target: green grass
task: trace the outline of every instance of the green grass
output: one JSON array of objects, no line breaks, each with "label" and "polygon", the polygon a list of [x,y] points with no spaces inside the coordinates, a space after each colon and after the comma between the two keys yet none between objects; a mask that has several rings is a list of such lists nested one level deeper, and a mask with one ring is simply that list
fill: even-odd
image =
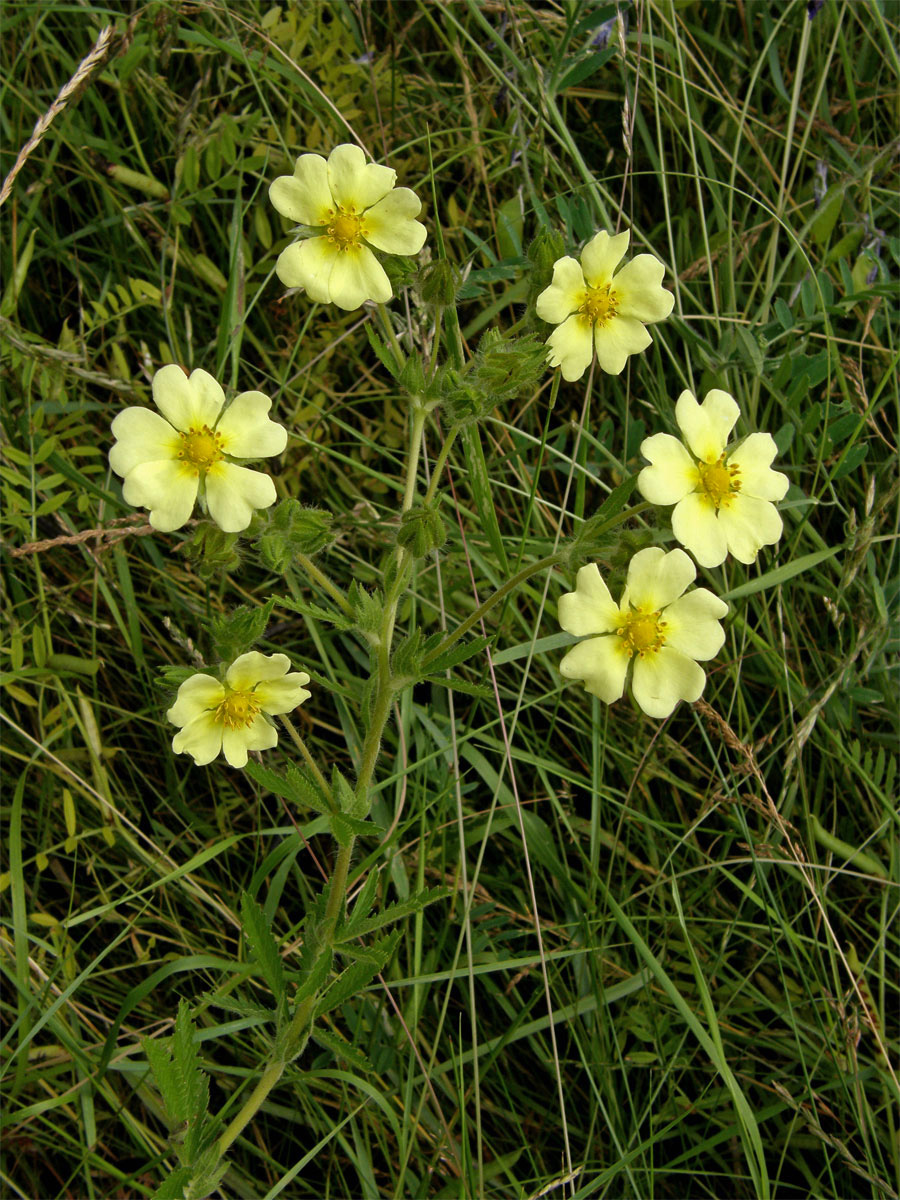
[{"label": "green grass", "polygon": [[[170,1034],[181,998],[191,1003],[214,1110],[231,1119],[256,1082],[271,1032],[254,1012],[270,998],[241,937],[240,894],[250,892],[271,917],[290,984],[296,979],[300,922],[317,897],[334,851],[323,822],[220,763],[201,769],[172,754],[160,668],[211,663],[210,619],[278,592],[323,605],[328,598],[298,569],[276,579],[245,541],[239,569],[204,576],[182,533],[149,535],[108,468],[109,423],[124,405],[148,401],[151,374],[169,360],[269,394],[292,435],[279,472],[279,494],[333,510],[339,539],[318,562],[340,586],[379,584],[404,493],[407,401],[371,350],[364,324],[378,319],[285,297],[273,267],[289,229],[267,201],[267,185],[304,150],[323,152],[355,136],[425,199],[432,253],[439,221],[449,260],[468,271],[459,306],[466,348],[488,327],[548,332],[529,304],[527,247],[542,226],[560,229],[571,251],[599,228],[633,228],[633,247],[664,258],[676,311],[622,375],[562,386],[552,407],[550,370],[535,393],[503,405],[450,455],[444,552],[420,561],[397,630],[453,628],[520,566],[553,551],[639,466],[642,437],[674,426],[674,400],[683,387],[732,391],[750,429],[771,430],[790,480],[783,541],[751,568],[730,561],[698,581],[731,598],[727,643],[709,671],[704,703],[653,722],[625,699],[610,710],[560,679],[556,603],[571,575],[536,575],[486,618],[490,648],[459,671],[485,694],[419,685],[399,697],[377,767],[376,836],[356,843],[349,893],[377,872],[380,906],[442,884],[450,895],[409,920],[382,976],[323,1020],[371,1061],[370,1073],[315,1045],[294,1062],[231,1150],[223,1197],[898,1196],[898,1128],[897,495],[898,351],[897,6],[884,0],[829,0],[811,21],[805,3],[648,2],[629,8],[624,57],[614,29],[607,54],[590,44],[613,5],[437,2],[105,6],[9,2],[3,7],[2,177],[109,20],[116,25],[112,53],[58,114],[22,167],[2,210],[3,552],[3,982],[4,1190],[9,1196],[151,1197],[177,1158],[140,1038]],[[319,762],[353,773],[363,735],[359,703],[369,657],[359,636],[278,607],[261,648],[285,652],[316,681],[296,723]],[[610,573],[666,528],[651,510],[619,529],[601,558]],[[421,346],[434,321],[412,290],[391,308]],[[418,478],[423,495],[447,426],[430,419]],[[291,758],[286,736],[265,765]],[[479,441],[487,472],[469,471]]]}]

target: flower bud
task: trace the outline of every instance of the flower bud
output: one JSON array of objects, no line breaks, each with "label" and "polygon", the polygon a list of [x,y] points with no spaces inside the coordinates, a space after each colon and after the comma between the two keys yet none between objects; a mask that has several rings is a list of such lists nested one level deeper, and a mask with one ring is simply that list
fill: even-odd
[{"label": "flower bud", "polygon": [[263,561],[268,568],[278,573],[283,573],[293,561],[297,554],[314,555],[330,544],[333,539],[331,529],[333,515],[325,510],[304,507],[294,499],[283,500],[271,513],[267,528],[263,531],[256,544]]},{"label": "flower bud", "polygon": [[449,307],[454,304],[460,280],[459,271],[446,260],[438,260],[427,266],[422,272],[421,293],[425,303],[437,307]]},{"label": "flower bud", "polygon": [[436,504],[417,506],[403,514],[397,536],[398,543],[415,558],[422,557],[442,547],[446,539],[446,530]]}]

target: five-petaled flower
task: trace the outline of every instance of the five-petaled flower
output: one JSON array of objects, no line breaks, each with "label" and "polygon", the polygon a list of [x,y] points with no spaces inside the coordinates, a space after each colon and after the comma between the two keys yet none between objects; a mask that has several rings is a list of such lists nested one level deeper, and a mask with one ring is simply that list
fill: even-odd
[{"label": "five-petaled flower", "polygon": [[395,187],[396,171],[367,161],[360,147],[346,144],[335,147],[327,160],[316,154],[304,154],[297,159],[293,175],[276,178],[269,188],[269,197],[278,212],[306,227],[304,239],[291,244],[279,255],[275,270],[286,287],[303,287],[313,301],[334,304],[350,311],[368,300],[385,303],[393,297],[389,279],[370,247],[392,254],[410,256],[419,253],[427,236],[425,226],[415,219],[422,206],[413,190]]},{"label": "five-petaled flower", "polygon": [[252,650],[240,656],[226,670],[224,683],[208,674],[195,674],[180,685],[174,705],[167,712],[167,719],[180,728],[172,743],[173,752],[190,754],[198,766],[208,764],[221,752],[232,767],[245,767],[249,752],[275,747],[278,739],[277,729],[266,717],[290,712],[312,694],[303,686],[310,681],[306,672],[288,673],[291,665],[288,656],[281,654],[264,655]]},{"label": "five-petaled flower", "polygon": [[656,718],[669,717],[679,700],[696,701],[705,686],[705,673],[698,663],[715,657],[725,640],[720,620],[728,611],[728,606],[707,589],[699,588],[683,594],[696,577],[696,569],[688,555],[678,549],[667,552],[653,546],[636,553],[629,563],[625,588],[619,605],[615,604],[596,564],[585,565],[577,574],[576,591],[562,595],[558,608],[559,622],[568,633],[587,637],[564,656],[559,669],[566,678],[582,680],[587,691],[610,705],[622,696],[629,667],[633,662],[631,686],[635,700],[645,713]]},{"label": "five-petaled flower", "polygon": [[595,349],[599,368],[610,374],[621,374],[628,356],[646,349],[653,340],[644,325],[668,318],[674,305],[674,296],[661,286],[665,266],[651,254],[639,254],[614,275],[615,269],[626,252],[631,237],[628,231],[612,237],[602,230],[583,249],[580,263],[568,255],[554,263],[552,283],[537,297],[536,310],[539,318],[558,326],[548,338],[550,366],[560,366],[564,380],[575,381],[581,377],[590,364]]},{"label": "five-petaled flower", "polygon": [[772,502],[783,499],[789,484],[787,476],[770,468],[777,450],[771,434],[760,432],[751,434],[734,450],[726,454],[726,444],[740,412],[731,394],[713,388],[699,405],[690,390],[681,393],[676,405],[676,419],[688,446],[669,434],[656,434],[643,441],[641,451],[651,464],[640,472],[637,485],[645,499],[660,505],[675,504],[671,523],[676,538],[705,568],[721,565],[729,552],[742,563],[753,563],[761,546],[777,543],[782,533],[784,522]]},{"label": "five-petaled flower", "polygon": [[234,463],[233,459],[254,459],[281,454],[288,438],[285,429],[267,417],[272,402],[258,390],[239,394],[226,409],[224,391],[212,376],[199,368],[187,376],[179,365],[166,365],[155,374],[152,384],[153,399],[162,416],[147,408],[131,407],[116,416],[111,429],[117,441],[109,455],[111,468],[124,479],[123,496],[127,503],[148,509],[150,525],[167,533],[186,524],[199,494],[213,520],[227,533],[246,529],[255,509],[270,507],[277,497],[271,477]]}]

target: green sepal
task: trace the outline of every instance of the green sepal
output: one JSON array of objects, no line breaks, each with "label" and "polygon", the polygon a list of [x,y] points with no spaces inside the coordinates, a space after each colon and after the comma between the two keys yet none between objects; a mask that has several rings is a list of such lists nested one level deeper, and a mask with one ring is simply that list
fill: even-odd
[{"label": "green sepal", "polygon": [[229,573],[234,572],[240,566],[239,534],[225,532],[212,522],[200,522],[195,528],[192,536],[185,544],[186,553],[201,577],[207,579],[220,572]]},{"label": "green sepal", "polygon": [[332,513],[327,510],[303,506],[295,499],[289,498],[284,500],[268,513],[268,523],[255,544],[264,565],[275,573],[284,574],[299,555],[312,556],[322,551],[334,541],[332,529],[334,518]]},{"label": "green sepal", "polygon": [[565,255],[565,243],[562,234],[553,228],[541,227],[535,237],[526,249],[526,255],[532,264],[528,282],[528,304],[530,309],[539,294],[547,288],[552,281],[554,263]]},{"label": "green sepal", "polygon": [[167,665],[156,669],[156,677],[154,681],[157,687],[166,691],[177,691],[181,684],[199,672],[195,668]]},{"label": "green sepal", "polygon": [[441,500],[439,495],[435,502],[428,504],[421,504],[403,513],[397,535],[398,544],[415,558],[420,558],[440,549],[446,541],[446,528],[439,511]]},{"label": "green sepal", "polygon": [[211,622],[211,631],[214,648],[218,657],[229,664],[246,651],[263,636],[275,603],[274,596],[260,606],[241,605],[226,616],[213,618]]},{"label": "green sepal", "polygon": [[471,378],[485,396],[485,416],[500,402],[533,392],[547,373],[547,345],[535,335],[529,334],[522,337],[506,338],[496,329],[489,329],[481,339],[473,363]]},{"label": "green sepal", "polygon": [[442,258],[426,266],[420,273],[420,289],[423,300],[427,305],[437,308],[447,308],[454,305],[461,278],[459,270],[446,260]]}]

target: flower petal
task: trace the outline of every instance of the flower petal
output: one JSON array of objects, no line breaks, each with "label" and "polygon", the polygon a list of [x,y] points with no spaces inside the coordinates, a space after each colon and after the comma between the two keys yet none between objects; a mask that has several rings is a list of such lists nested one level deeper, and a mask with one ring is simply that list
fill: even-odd
[{"label": "flower petal", "polygon": [[304,154],[296,160],[293,176],[281,176],[273,181],[269,189],[269,197],[276,210],[286,217],[301,224],[315,227],[327,225],[335,207],[328,180],[328,170],[326,160],[318,154]]},{"label": "flower petal", "polygon": [[652,464],[643,469],[638,476],[638,488],[644,498],[654,504],[665,505],[677,503],[696,488],[699,478],[696,465],[681,442],[671,435],[660,433],[645,439],[640,446],[641,452]]},{"label": "flower petal", "polygon": [[616,267],[626,252],[630,241],[630,232],[626,231],[613,237],[607,231],[601,231],[582,249],[581,262],[585,280],[592,287],[599,287],[610,283]]},{"label": "flower petal", "polygon": [[564,380],[571,382],[579,380],[590,365],[593,354],[593,342],[590,324],[579,314],[572,314],[550,334],[546,344],[549,350],[548,362],[551,367],[560,366]]},{"label": "flower petal", "polygon": [[712,389],[707,394],[701,406],[689,390],[683,391],[676,402],[676,421],[685,436],[688,446],[697,458],[707,463],[715,463],[724,452],[729,436],[739,416],[739,407],[731,395],[719,389]]},{"label": "flower petal", "polygon": [[603,371],[612,375],[619,375],[624,368],[628,356],[643,351],[653,340],[643,324],[633,318],[619,314],[602,325],[598,323],[594,329],[594,341],[597,353],[598,364]]},{"label": "flower petal", "polygon": [[199,476],[182,462],[178,460],[144,463],[130,471],[123,484],[123,497],[128,504],[148,509],[150,526],[161,532],[170,532],[183,526],[191,516],[199,485]]},{"label": "flower petal", "polygon": [[672,529],[676,539],[692,553],[700,565],[708,568],[720,565],[727,556],[727,539],[716,510],[707,497],[698,493],[692,493],[678,503],[671,516]]},{"label": "flower petal", "polygon": [[249,750],[257,751],[274,747],[277,743],[278,731],[259,714],[250,725],[235,729],[224,727],[222,739],[222,749],[227,762],[233,767],[240,768],[246,766]]},{"label": "flower petal", "polygon": [[221,436],[223,452],[235,457],[252,459],[277,455],[283,452],[287,443],[287,433],[284,427],[267,418],[272,401],[260,391],[248,391],[237,396],[225,411],[219,421],[215,431]]},{"label": "flower petal", "polygon": [[238,532],[247,528],[255,510],[267,508],[276,501],[276,491],[272,479],[263,473],[220,460],[210,468],[206,477],[206,499],[210,516],[224,532]]},{"label": "flower petal", "polygon": [[366,212],[363,237],[372,245],[385,252],[403,255],[415,255],[422,249],[427,235],[426,227],[421,222],[414,220],[421,210],[421,202],[414,192],[406,188],[395,188]]},{"label": "flower petal", "polygon": [[344,144],[334,148],[329,156],[327,165],[330,190],[337,204],[358,214],[373,206],[391,190],[396,180],[396,171],[386,167],[367,162],[365,154],[358,145]]},{"label": "flower petal", "polygon": [[336,258],[329,282],[329,289],[332,302],[345,310],[355,309],[368,300],[384,304],[391,299],[393,293],[386,272],[366,245],[344,251]]},{"label": "flower petal", "polygon": [[667,607],[664,618],[666,623],[665,644],[691,658],[704,661],[716,656],[724,643],[725,633],[719,621],[728,614],[728,605],[706,588],[697,588],[685,594]]},{"label": "flower petal", "polygon": [[633,318],[646,323],[655,322],[665,319],[670,315],[674,305],[674,295],[660,285],[665,272],[665,265],[652,254],[640,254],[626,264],[613,280],[613,288],[617,297],[619,315]]},{"label": "flower petal", "polygon": [[178,726],[184,726],[201,714],[215,708],[225,698],[225,689],[219,680],[207,674],[198,673],[185,680],[179,687],[175,702],[166,714],[168,720]]},{"label": "flower petal", "polygon": [[553,324],[562,324],[570,314],[577,312],[585,298],[585,281],[581,266],[574,258],[567,256],[555,261],[552,280],[549,286],[538,295],[536,302],[536,312],[539,318]]},{"label": "flower petal", "polygon": [[781,516],[772,503],[738,493],[727,507],[722,507],[719,512],[719,522],[726,538],[729,552],[740,561],[748,564],[755,561],[759,550],[762,546],[777,543],[783,532],[783,522]]},{"label": "flower petal", "polygon": [[630,561],[627,574],[626,587],[621,606],[624,610],[628,604],[647,611],[660,611],[677,599],[696,578],[696,570],[690,558],[683,551],[676,549],[666,552],[661,547],[650,547],[636,553]]},{"label": "flower petal", "polygon": [[728,466],[738,465],[741,493],[764,501],[777,501],[782,499],[787,491],[790,482],[787,476],[770,468],[778,448],[769,433],[757,432],[748,436],[728,458]]},{"label": "flower petal", "polygon": [[628,667],[629,657],[621,638],[612,635],[587,639],[571,648],[560,663],[560,672],[564,677],[583,681],[586,690],[606,703],[612,703],[622,697]]},{"label": "flower petal", "polygon": [[656,718],[666,718],[671,714],[679,700],[696,701],[702,693],[706,677],[702,668],[690,658],[665,645],[659,650],[636,659],[631,687],[635,700],[647,715]]},{"label": "flower petal", "polygon": [[193,757],[196,765],[205,765],[215,759],[222,746],[223,727],[209,711],[198,715],[174,736],[172,746],[174,753],[188,753]]},{"label": "flower petal", "polygon": [[293,243],[283,250],[276,261],[276,274],[286,287],[303,287],[307,292],[310,299],[318,303],[329,303],[331,299],[328,283],[335,262],[340,252],[336,244],[325,237],[315,237]]},{"label": "flower petal", "polygon": [[144,463],[176,458],[181,442],[176,430],[160,415],[147,408],[131,407],[119,413],[112,422],[111,431],[117,440],[109,455],[110,466],[119,476],[125,476],[137,466]]},{"label": "flower petal", "polygon": [[290,670],[291,663],[289,657],[283,654],[264,655],[257,651],[249,651],[240,656],[231,664],[226,673],[226,682],[228,687],[237,691],[247,691],[253,689],[259,682],[281,678]]},{"label": "flower petal", "polygon": [[225,398],[222,388],[213,377],[201,369],[194,370],[189,377],[176,364],[170,364],[157,371],[152,381],[152,392],[154,401],[163,415],[177,430],[186,432],[192,428],[213,427],[224,404]]},{"label": "flower petal", "polygon": [[561,596],[558,603],[558,622],[566,632],[579,636],[614,632],[620,623],[619,610],[601,576],[597,563],[584,565],[577,573],[576,590]]},{"label": "flower petal", "polygon": [[271,715],[277,715],[293,711],[298,705],[310,697],[311,693],[304,685],[311,680],[306,672],[292,672],[282,679],[263,681],[255,688],[255,696],[259,701],[263,711]]}]

